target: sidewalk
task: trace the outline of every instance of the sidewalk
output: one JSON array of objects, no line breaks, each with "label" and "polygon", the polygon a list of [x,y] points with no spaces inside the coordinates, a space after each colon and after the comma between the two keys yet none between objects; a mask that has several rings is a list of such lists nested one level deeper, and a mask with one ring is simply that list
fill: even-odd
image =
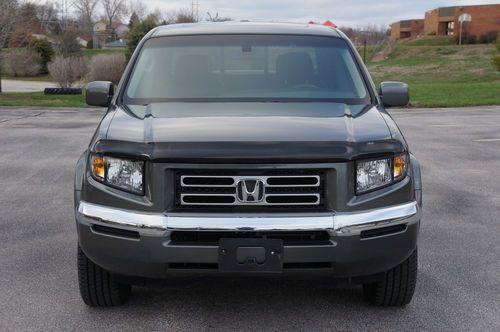
[{"label": "sidewalk", "polygon": [[2,92],[39,92],[44,90],[44,88],[51,87],[57,87],[58,85],[52,82],[38,81],[34,81],[12,80],[1,80],[2,88]]}]

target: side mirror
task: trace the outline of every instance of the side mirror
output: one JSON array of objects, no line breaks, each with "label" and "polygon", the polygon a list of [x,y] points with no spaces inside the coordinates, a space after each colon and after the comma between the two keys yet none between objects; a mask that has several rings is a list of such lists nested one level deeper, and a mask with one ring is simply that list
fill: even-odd
[{"label": "side mirror", "polygon": [[403,107],[408,105],[410,98],[409,91],[409,87],[406,83],[396,82],[382,82],[380,86],[380,95],[382,102],[385,107]]},{"label": "side mirror", "polygon": [[85,92],[85,97],[87,105],[93,106],[108,107],[110,103],[114,93],[114,86],[112,82],[104,81],[94,81],[90,82],[86,85]]}]

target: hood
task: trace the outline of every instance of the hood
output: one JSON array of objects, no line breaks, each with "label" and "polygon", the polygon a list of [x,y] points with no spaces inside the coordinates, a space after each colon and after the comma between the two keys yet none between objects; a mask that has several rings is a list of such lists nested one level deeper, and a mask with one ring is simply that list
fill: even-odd
[{"label": "hood", "polygon": [[140,155],[150,159],[176,161],[240,161],[270,160],[290,161],[294,160],[323,161],[352,159],[360,155],[400,152],[404,149],[403,142],[393,139],[390,131],[379,110],[373,106],[359,105],[351,106],[333,103],[160,103],[143,107],[133,106],[134,117],[128,112],[118,109],[109,126],[106,139],[97,143],[101,150],[118,150],[122,153]]}]

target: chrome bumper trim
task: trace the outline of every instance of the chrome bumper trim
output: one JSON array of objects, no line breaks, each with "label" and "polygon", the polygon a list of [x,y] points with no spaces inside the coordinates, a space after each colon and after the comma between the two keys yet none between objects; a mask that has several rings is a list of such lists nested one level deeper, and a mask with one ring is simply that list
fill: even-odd
[{"label": "chrome bumper trim", "polygon": [[130,226],[136,228],[146,228],[163,230],[167,230],[167,217],[162,214],[153,213],[149,214],[145,213],[98,205],[81,201],[78,208],[78,213],[88,218],[101,223],[107,223],[125,226]]},{"label": "chrome bumper trim", "polygon": [[83,216],[98,222],[115,224],[121,226],[165,230],[193,230],[216,231],[224,230],[229,231],[239,231],[310,230],[326,230],[337,236],[358,234],[363,230],[387,226],[388,225],[412,223],[420,220],[420,208],[416,202],[357,212],[329,214],[305,214],[270,216],[255,215],[237,216],[229,215],[211,216],[191,214],[187,215],[177,214],[168,215],[159,213],[151,214],[102,206],[81,201],[77,211]]}]

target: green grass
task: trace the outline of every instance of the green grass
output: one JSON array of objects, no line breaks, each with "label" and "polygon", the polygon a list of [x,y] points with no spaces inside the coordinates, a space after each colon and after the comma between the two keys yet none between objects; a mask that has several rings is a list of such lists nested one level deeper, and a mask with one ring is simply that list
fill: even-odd
[{"label": "green grass", "polygon": [[492,105],[500,105],[500,73],[493,67],[491,59],[495,52],[494,45],[466,45],[462,46],[445,44],[429,45],[424,45],[418,40],[400,43],[395,51],[386,60],[375,63],[369,63],[368,68],[373,78],[377,84],[383,81],[402,81],[410,84],[411,94],[411,106],[420,107],[450,107]]},{"label": "green grass", "polygon": [[121,53],[125,53],[125,49],[84,49],[83,51],[83,55],[87,57],[91,57],[98,54],[106,54]]},{"label": "green grass", "polygon": [[412,107],[460,107],[473,106],[496,105],[500,105],[500,80],[493,82],[410,82],[411,104]]},{"label": "green grass", "polygon": [[0,106],[24,106],[47,107],[87,107],[83,95],[44,95],[43,92],[35,92],[33,93],[0,93]]},{"label": "green grass", "polygon": [[[377,52],[381,51],[384,45],[382,44],[380,45],[367,45],[366,50],[366,61],[368,64]],[[364,48],[363,46],[359,46],[358,45],[357,50],[361,58],[363,59],[364,52]]]},{"label": "green grass", "polygon": [[457,45],[456,38],[452,36],[424,36],[426,37],[422,37],[407,41],[407,42],[404,43],[409,46],[433,46],[452,45]]}]

